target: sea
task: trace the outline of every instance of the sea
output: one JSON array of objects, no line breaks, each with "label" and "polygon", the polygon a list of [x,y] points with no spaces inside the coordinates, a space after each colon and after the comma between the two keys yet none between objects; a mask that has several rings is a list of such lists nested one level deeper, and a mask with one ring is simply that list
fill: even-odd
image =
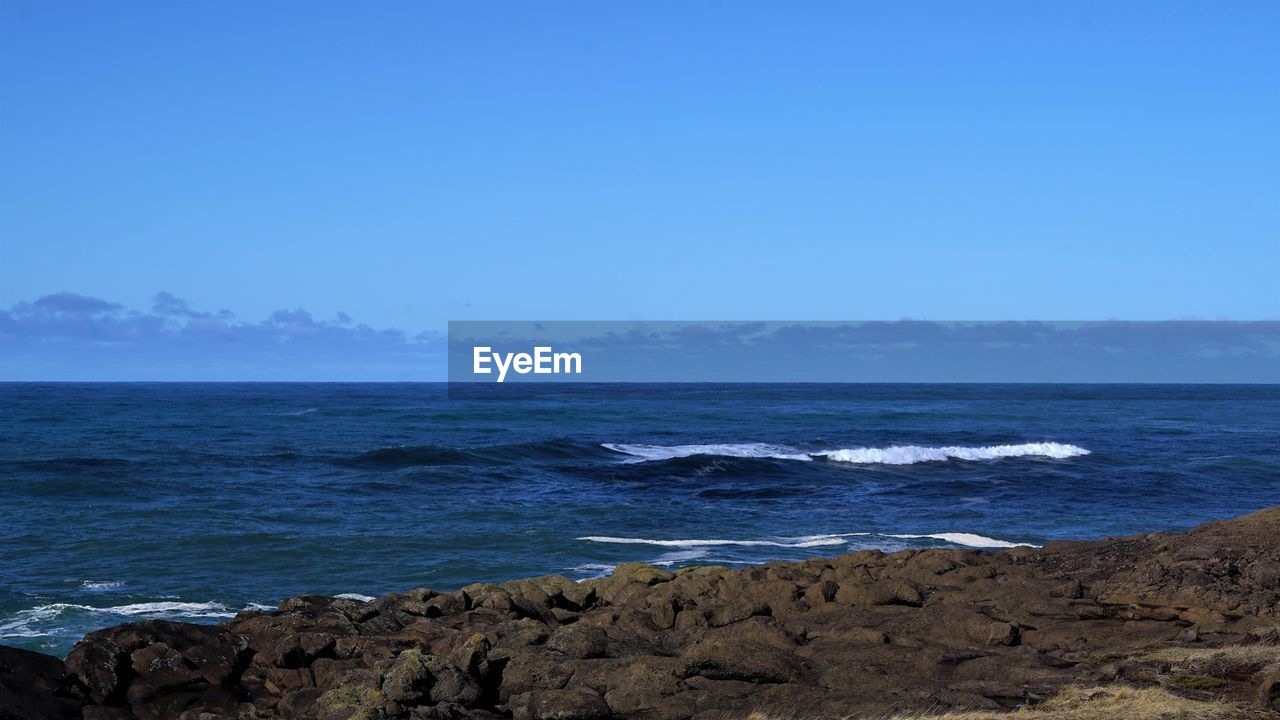
[{"label": "sea", "polygon": [[212,623],[304,593],[366,597],[417,587],[443,589],[550,573],[581,579],[606,575],[617,563],[639,561],[670,568],[707,564],[734,566],[875,549],[960,547],[989,549],[1184,528],[1280,503],[1280,385],[504,384],[480,393],[451,392],[445,384],[174,383],[38,384],[0,383],[0,643],[64,656],[84,633],[119,623],[157,618]]}]

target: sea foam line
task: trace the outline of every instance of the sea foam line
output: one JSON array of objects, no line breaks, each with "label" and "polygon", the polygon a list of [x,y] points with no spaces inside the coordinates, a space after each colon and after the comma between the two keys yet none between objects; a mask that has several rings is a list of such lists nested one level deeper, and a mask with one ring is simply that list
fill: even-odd
[{"label": "sea foam line", "polygon": [[698,444],[667,446],[636,444],[625,444],[603,443],[604,448],[638,458],[635,462],[651,460],[662,460],[699,455],[706,455],[747,458],[771,458],[809,461],[813,459],[809,454],[789,446],[763,443],[713,444]]},{"label": "sea foam line", "polygon": [[992,460],[1005,458],[1037,456],[1059,459],[1091,454],[1088,450],[1074,445],[1050,442],[978,447],[949,446],[943,447],[895,446],[884,448],[867,448],[843,449],[821,454],[831,461],[861,464],[907,465],[923,462],[935,462],[956,459],[969,461]]},{"label": "sea foam line", "polygon": [[55,603],[39,606],[18,612],[34,619],[48,619],[59,615],[66,611],[80,611],[90,613],[114,614],[128,616],[165,614],[189,617],[234,617],[235,613],[221,603],[161,602],[145,602],[106,607],[100,607],[70,603]]},{"label": "sea foam line", "polygon": [[234,617],[235,613],[223,604],[214,602],[202,603],[167,601],[136,603],[105,607],[68,603],[52,603],[18,611],[9,619],[0,623],[0,637],[41,637],[51,635],[50,631],[37,629],[33,624],[46,623],[60,618],[66,612],[81,612],[95,615],[104,614],[131,617],[175,617],[187,619],[221,619]]},{"label": "sea foam line", "polygon": [[682,548],[725,546],[760,546],[794,548],[806,548],[848,544],[848,538],[861,537],[879,537],[899,539],[933,539],[954,545],[979,548],[1039,547],[1033,544],[1007,541],[972,533],[895,534],[864,532],[825,534],[786,538],[746,540],[712,539],[688,539],[666,540],[643,538],[604,536],[587,536],[576,538],[581,541],[612,544],[632,544]]},{"label": "sea foam line", "polygon": [[847,541],[836,535],[812,536],[804,538],[769,540],[692,539],[680,540],[661,540],[642,538],[603,536],[588,536],[576,538],[577,540],[590,542],[616,544],[637,544],[684,548],[718,546],[762,546],[798,548],[845,544]]},{"label": "sea foam line", "polygon": [[699,455],[745,458],[767,458],[804,461],[819,459],[840,463],[901,465],[952,460],[980,461],[1016,457],[1044,457],[1062,459],[1090,454],[1089,450],[1075,445],[1053,442],[1028,443],[973,447],[957,446],[930,447],[909,445],[878,448],[847,448],[828,451],[805,451],[790,446],[764,443],[699,444],[669,446],[605,443],[602,447],[635,458],[629,462],[657,461]]}]

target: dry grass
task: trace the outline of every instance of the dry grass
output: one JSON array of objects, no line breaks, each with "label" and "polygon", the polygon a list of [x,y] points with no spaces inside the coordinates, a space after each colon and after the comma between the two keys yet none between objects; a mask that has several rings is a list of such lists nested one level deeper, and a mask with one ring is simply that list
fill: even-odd
[{"label": "dry grass", "polygon": [[[900,714],[881,716],[876,720],[1235,720],[1252,717],[1247,710],[1226,703],[1204,702],[1187,699],[1160,688],[1140,688],[1119,685],[1110,687],[1088,688],[1068,688],[1035,707],[1026,707],[1010,712],[961,712]],[[746,720],[783,720],[780,716],[752,713]],[[859,720],[873,720],[865,717]],[[844,720],[856,720],[852,717]]]},{"label": "dry grass", "polygon": [[[1081,689],[1067,689],[1035,707],[1022,709],[1014,713],[958,713],[941,715],[947,720],[1115,720],[1223,720],[1241,717],[1238,709],[1227,704],[1188,700],[1159,688],[1140,688],[1116,686],[1107,688]],[[894,720],[915,720],[910,716],[900,716]]]},{"label": "dry grass", "polygon": [[1269,673],[1280,669],[1280,645],[1257,644],[1210,648],[1165,648],[1134,658],[1142,662],[1163,662],[1182,670],[1201,673],[1207,675],[1218,675],[1224,671],[1236,668],[1249,667],[1264,673]]}]

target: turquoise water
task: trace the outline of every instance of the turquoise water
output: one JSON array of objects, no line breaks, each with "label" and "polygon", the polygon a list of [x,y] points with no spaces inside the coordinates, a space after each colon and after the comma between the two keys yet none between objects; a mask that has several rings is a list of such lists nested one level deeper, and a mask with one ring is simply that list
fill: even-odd
[{"label": "turquoise water", "polygon": [[470,582],[551,573],[580,578],[606,573],[617,562],[639,560],[668,565],[745,563],[839,553],[866,547],[997,546],[1178,528],[1280,503],[1280,386],[888,385],[568,385],[534,388],[509,384],[483,398],[450,399],[443,384],[0,384],[0,642],[62,655],[86,631],[129,620],[156,617],[214,622],[242,609],[303,593],[372,595],[418,586],[448,589]]}]

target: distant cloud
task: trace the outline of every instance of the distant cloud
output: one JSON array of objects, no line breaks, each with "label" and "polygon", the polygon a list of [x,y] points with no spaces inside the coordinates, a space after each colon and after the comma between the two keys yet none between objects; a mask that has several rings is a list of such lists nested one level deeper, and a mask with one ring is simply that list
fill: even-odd
[{"label": "distant cloud", "polygon": [[444,380],[453,354],[455,373],[470,367],[471,348],[478,343],[527,353],[536,343],[584,353],[584,380],[669,381],[960,382],[1280,382],[1280,322],[1173,321],[1165,322],[939,322],[910,320],[895,322],[454,322],[450,339],[435,331],[410,335],[396,328],[376,328],[338,312],[333,319],[320,319],[304,308],[283,308],[260,320],[244,320],[225,310],[206,311],[171,292],[157,292],[146,312],[101,298],[61,291],[0,310],[0,380]]},{"label": "distant cloud", "polygon": [[[114,312],[122,309],[121,305],[96,298],[68,292],[61,292],[41,297],[28,306],[34,311],[60,315],[90,316],[102,313]],[[20,302],[19,307],[27,305]]]},{"label": "distant cloud", "polygon": [[224,379],[367,379],[372,380],[437,379],[443,376],[443,339],[439,334],[425,333],[409,337],[398,329],[378,329],[353,320],[343,312],[335,321],[319,320],[303,308],[279,310],[258,322],[239,320],[229,311],[207,312],[193,308],[188,301],[168,291],[155,294],[149,312],[141,312],[104,299],[64,291],[0,309],[0,379],[129,379],[133,380]]},{"label": "distant cloud", "polygon": [[[471,376],[468,356],[473,346],[486,345],[504,352],[526,352],[536,344],[583,352],[584,381],[872,382],[1280,382],[1280,323],[1272,321],[1064,322],[1013,321],[943,322],[909,320],[888,322],[459,322],[450,327],[451,377],[456,380],[490,379]],[[531,377],[527,380],[551,380],[551,376]]]},{"label": "distant cloud", "polygon": [[[185,317],[210,317],[211,313],[197,312],[191,309],[187,301],[167,291],[163,291],[153,296],[152,312],[158,315]],[[228,311],[224,310],[219,313],[219,316],[230,318],[232,314]]]}]

